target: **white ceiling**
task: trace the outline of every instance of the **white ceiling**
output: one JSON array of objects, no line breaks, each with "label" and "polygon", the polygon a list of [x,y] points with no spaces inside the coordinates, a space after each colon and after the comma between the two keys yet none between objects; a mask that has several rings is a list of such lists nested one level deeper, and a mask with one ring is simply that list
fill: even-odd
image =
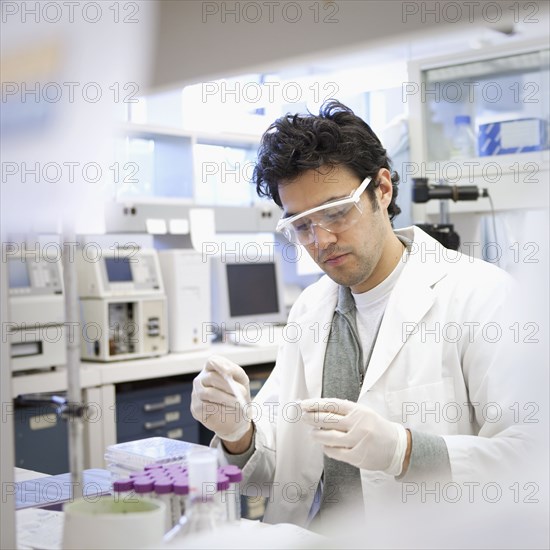
[{"label": "white ceiling", "polygon": [[538,22],[533,24],[523,23],[517,24],[512,28],[503,28],[503,32],[475,27],[469,30],[462,27],[453,32],[448,29],[439,34],[432,29],[426,34],[410,37],[407,41],[399,40],[380,45],[375,48],[360,49],[322,58],[318,58],[305,66],[301,62],[278,71],[282,78],[299,76],[305,74],[319,74],[371,65],[394,64],[400,62],[407,62],[411,60],[481,49],[485,47],[511,43],[546,37],[550,44],[550,10],[537,14]]}]

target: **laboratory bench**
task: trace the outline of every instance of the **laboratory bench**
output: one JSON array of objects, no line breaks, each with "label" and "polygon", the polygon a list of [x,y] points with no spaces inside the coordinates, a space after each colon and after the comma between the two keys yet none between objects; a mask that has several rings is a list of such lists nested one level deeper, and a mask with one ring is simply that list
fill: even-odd
[{"label": "laboratory bench", "polygon": [[[198,539],[199,547],[210,548],[274,548],[273,541],[277,541],[276,547],[301,548],[328,548],[327,539],[317,534],[292,524],[284,524],[272,525],[243,518],[227,532],[226,538],[221,538],[214,533],[206,533]],[[33,550],[41,548],[47,548],[51,550],[61,550],[63,546],[64,512],[57,506],[50,505],[45,507],[24,507],[16,511],[16,526],[17,550]],[[14,479],[16,483],[38,481],[44,487],[52,487],[56,484],[55,479],[41,472],[15,468]],[[160,550],[172,548],[175,546],[162,544],[154,546]],[[61,483],[64,489],[68,486],[68,482]],[[189,547],[186,540],[185,547]]]},{"label": "laboratory bench", "polygon": [[[253,346],[226,344],[213,344],[209,348],[183,353],[175,353],[156,357],[105,363],[81,361],[80,378],[83,400],[88,405],[84,434],[85,468],[105,468],[104,454],[107,447],[117,443],[148,437],[161,436],[204,444],[211,434],[192,418],[189,410],[193,378],[203,367],[208,357],[214,354],[224,356],[245,368],[251,379],[251,394],[255,394],[273,367],[278,349],[277,345]],[[67,427],[65,422],[55,418],[55,414],[43,407],[15,409],[16,466],[57,474],[68,470],[68,460],[63,443],[66,439]],[[12,394],[14,398],[24,394],[67,392],[67,370],[62,368],[54,370],[17,374],[12,377]],[[47,442],[58,441],[58,456],[50,456],[46,469],[41,454],[35,451]]]}]

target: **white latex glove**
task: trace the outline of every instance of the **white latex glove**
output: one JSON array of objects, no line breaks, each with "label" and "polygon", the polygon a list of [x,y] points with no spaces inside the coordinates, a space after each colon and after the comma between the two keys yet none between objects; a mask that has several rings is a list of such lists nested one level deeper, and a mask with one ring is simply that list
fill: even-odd
[{"label": "white latex glove", "polygon": [[246,415],[245,407],[251,401],[248,376],[240,366],[221,356],[214,355],[209,358],[204,368],[194,380],[191,402],[191,412],[193,417],[225,441],[234,442],[242,438],[250,428],[251,422]]},{"label": "white latex glove", "polygon": [[401,474],[407,448],[407,430],[400,424],[387,420],[370,408],[347,400],[326,398],[303,400],[300,405],[303,412],[302,420],[313,427],[312,437],[323,446],[324,453],[331,458],[345,462],[362,469],[381,471],[396,476]]}]

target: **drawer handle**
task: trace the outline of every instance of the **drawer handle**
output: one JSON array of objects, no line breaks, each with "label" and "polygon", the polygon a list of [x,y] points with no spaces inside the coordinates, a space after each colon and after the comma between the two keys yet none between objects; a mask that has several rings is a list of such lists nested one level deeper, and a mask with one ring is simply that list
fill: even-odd
[{"label": "drawer handle", "polygon": [[160,421],[150,422],[146,422],[143,427],[147,430],[151,430],[159,428],[166,426],[166,421],[164,420],[158,420]]},{"label": "drawer handle", "polygon": [[148,403],[144,405],[144,409],[146,412],[153,411],[163,410],[166,406],[167,405],[163,402],[159,402],[155,403]]}]

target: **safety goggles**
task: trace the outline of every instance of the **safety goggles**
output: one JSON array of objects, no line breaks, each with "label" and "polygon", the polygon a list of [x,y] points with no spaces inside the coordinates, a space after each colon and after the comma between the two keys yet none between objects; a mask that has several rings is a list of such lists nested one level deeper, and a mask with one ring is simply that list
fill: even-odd
[{"label": "safety goggles", "polygon": [[360,202],[361,196],[371,181],[371,177],[366,177],[354,192],[347,197],[326,203],[290,217],[280,219],[276,227],[277,231],[282,233],[289,241],[304,245],[310,245],[316,241],[314,227],[320,227],[326,231],[336,234],[345,231],[354,225],[360,218],[363,212]]}]

